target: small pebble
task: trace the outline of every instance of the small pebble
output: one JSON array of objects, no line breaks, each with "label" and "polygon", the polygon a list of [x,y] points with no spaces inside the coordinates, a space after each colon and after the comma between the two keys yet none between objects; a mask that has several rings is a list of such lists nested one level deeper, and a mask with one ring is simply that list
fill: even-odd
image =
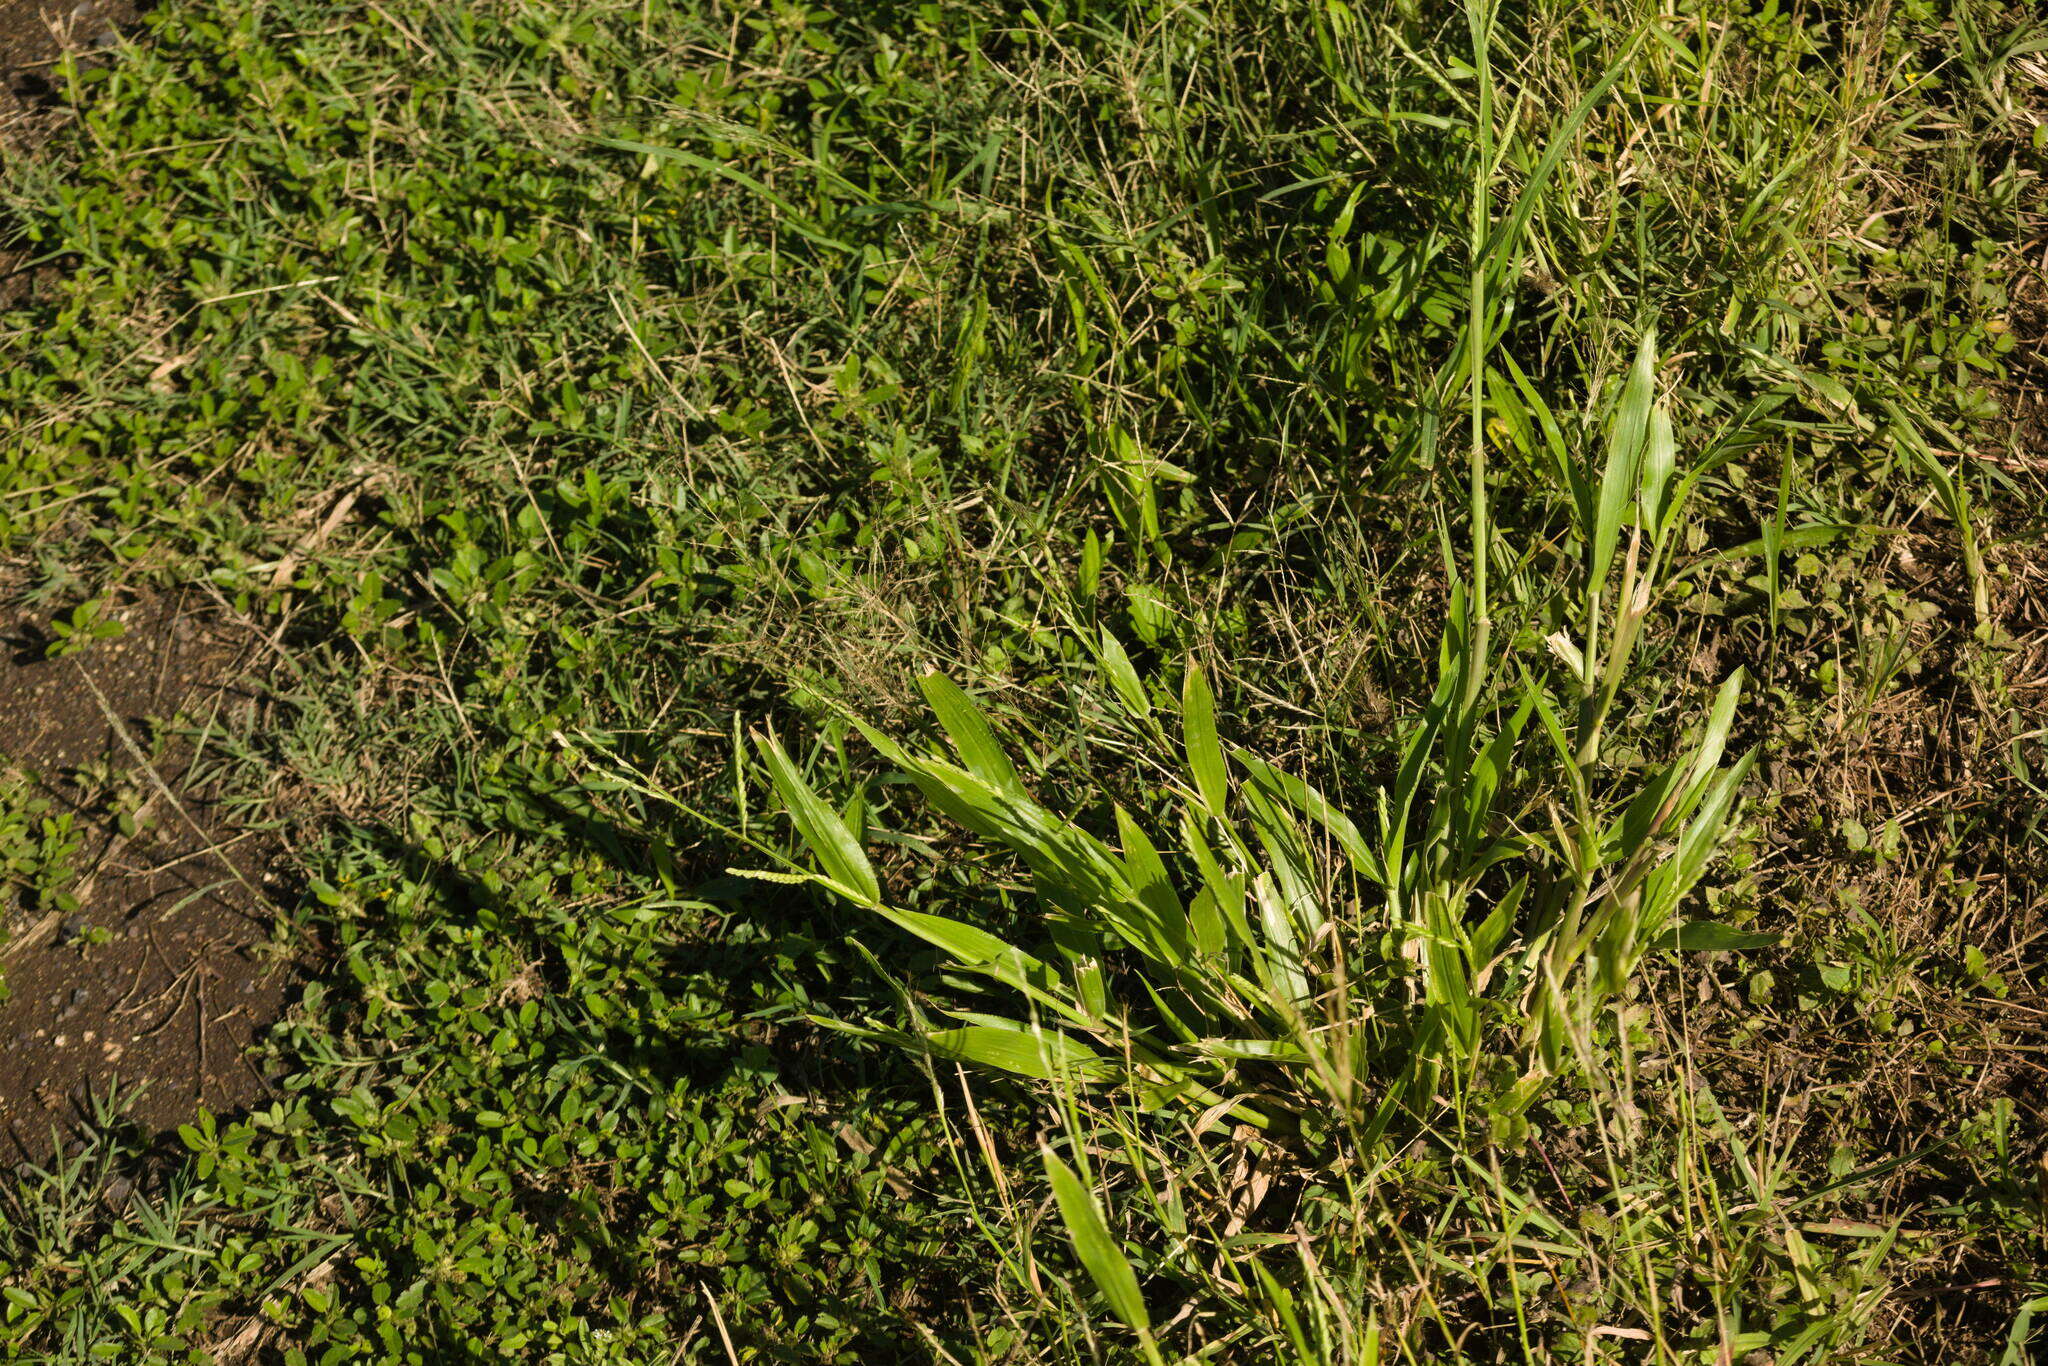
[{"label": "small pebble", "polygon": [[60,1033],[53,1038],[52,1043],[54,1047],[60,1048],[67,1047],[69,1040],[68,1035]]},{"label": "small pebble", "polygon": [[84,987],[73,988],[71,995],[71,1004],[75,1006],[84,1004],[90,998],[90,990]]}]

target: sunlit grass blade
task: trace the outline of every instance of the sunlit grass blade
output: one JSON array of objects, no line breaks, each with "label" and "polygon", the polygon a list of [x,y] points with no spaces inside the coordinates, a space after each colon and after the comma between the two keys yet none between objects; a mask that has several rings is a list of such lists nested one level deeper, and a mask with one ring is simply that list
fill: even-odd
[{"label": "sunlit grass blade", "polygon": [[1021,795],[1023,786],[1014,766],[996,739],[983,712],[963,690],[941,673],[928,673],[919,680],[920,688],[967,769],[997,789]]},{"label": "sunlit grass blade", "polygon": [[1138,1336],[1149,1360],[1157,1362],[1161,1359],[1151,1333],[1151,1319],[1132,1266],[1112,1232],[1098,1202],[1073,1169],[1047,1148],[1041,1155],[1065,1229],[1080,1261],[1113,1313]]},{"label": "sunlit grass blade", "polygon": [[1106,677],[1131,715],[1143,719],[1151,714],[1150,700],[1128,655],[1113,633],[1104,627],[1100,634],[1097,653]]},{"label": "sunlit grass blade", "polygon": [[1590,592],[1597,595],[1608,576],[1630,504],[1638,497],[1645,442],[1649,432],[1654,395],[1655,329],[1645,329],[1612,422],[1588,543],[1587,581]]},{"label": "sunlit grass blade", "polygon": [[818,859],[829,877],[871,906],[880,904],[880,885],[858,839],[832,808],[815,794],[773,735],[757,736],[756,746],[766,763],[773,785],[807,846]]},{"label": "sunlit grass blade", "polygon": [[1187,668],[1183,684],[1182,719],[1188,769],[1197,791],[1210,814],[1221,821],[1225,816],[1228,788],[1227,770],[1217,734],[1214,699],[1203,670],[1191,661]]}]

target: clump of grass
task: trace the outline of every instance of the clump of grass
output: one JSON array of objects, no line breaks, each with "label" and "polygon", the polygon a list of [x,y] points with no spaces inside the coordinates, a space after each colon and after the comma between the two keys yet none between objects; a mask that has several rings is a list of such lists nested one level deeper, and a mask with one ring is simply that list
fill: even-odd
[{"label": "clump of grass", "polygon": [[[1583,589],[1586,649],[1560,631],[1547,642],[1567,667],[1569,711],[1528,673],[1496,698],[1493,683],[1509,669],[1467,612],[1477,590],[1455,592],[1435,693],[1404,735],[1399,779],[1376,794],[1375,817],[1354,819],[1300,779],[1241,749],[1225,757],[1211,688],[1199,666],[1184,671],[1177,728],[1159,716],[1121,644],[1105,633],[1098,650],[1105,681],[1155,747],[1177,746],[1183,756],[1167,809],[1171,842],[1117,808],[1118,851],[1034,802],[980,709],[943,675],[927,675],[922,686],[958,760],[917,754],[857,721],[863,735],[953,821],[1013,852],[1027,868],[1062,968],[961,922],[890,907],[854,832],[809,786],[773,739],[759,741],[774,784],[824,871],[819,884],[904,928],[1051,1013],[1042,1024],[996,1019],[917,1038],[921,1049],[1038,1076],[1058,1071],[1222,1104],[1218,1087],[1238,1064],[1261,1060],[1294,1070],[1286,1110],[1335,1112],[1374,1141],[1406,1097],[1374,1058],[1401,1058],[1418,1095],[1431,1095],[1439,1061],[1467,1069],[1482,1040],[1482,1013],[1530,1012],[1540,1064],[1520,1089],[1516,1113],[1567,1055],[1567,1037],[1630,981],[1643,954],[1657,943],[1733,944],[1709,927],[1678,927],[1674,913],[1716,847],[1750,759],[1719,766],[1739,696],[1739,674],[1723,685],[1697,748],[1619,799],[1600,770],[1601,729],[1623,680],[1682,506],[1668,417],[1649,395],[1654,356],[1647,338],[1619,409],[1600,481],[1580,477],[1595,551]],[[1558,820],[1555,842],[1523,832],[1537,812],[1495,808],[1517,787],[1570,794],[1571,820]],[[1135,953],[1144,996],[1109,1008],[1106,955]],[[1637,524],[1620,568],[1618,620],[1603,634],[1601,609],[1626,516]],[[1519,753],[1524,729],[1538,717],[1557,769]],[[1419,976],[1409,1011],[1393,1011],[1375,983]],[[1158,851],[1174,842],[1191,870],[1175,878]],[[1318,841],[1342,853],[1343,870],[1323,866]],[[1276,1117],[1246,1104],[1243,1116],[1268,1129]],[[1133,1022],[1140,999],[1157,1011],[1156,1023]],[[1358,1024],[1349,1019],[1351,992],[1363,996]],[[1490,992],[1511,1009],[1481,1012]]]},{"label": "clump of grass", "polygon": [[[1388,1163],[1419,1135],[1447,1130],[1452,1154],[1474,1134],[1524,1135],[1526,1112],[1558,1077],[1600,1065],[1607,1014],[1655,950],[1753,947],[1769,939],[1677,916],[1724,834],[1752,756],[1721,765],[1740,694],[1739,673],[1722,686],[1696,745],[1631,789],[1617,788],[1602,765],[1602,728],[1624,680],[1697,470],[1678,468],[1668,413],[1653,398],[1654,349],[1647,335],[1613,417],[1604,461],[1564,458],[1593,552],[1579,589],[1584,647],[1561,631],[1546,642],[1566,670],[1546,686],[1540,661],[1507,657],[1471,610],[1481,585],[1454,591],[1434,695],[1411,712],[1397,777],[1357,816],[1248,750],[1223,748],[1213,691],[1199,666],[1184,669],[1177,716],[1164,715],[1113,634],[1095,646],[1103,681],[1154,753],[1178,752],[1170,785],[1146,793],[1151,823],[1115,806],[1116,847],[1036,802],[981,708],[941,674],[922,685],[953,755],[920,754],[856,720],[855,727],[943,815],[1012,855],[1029,876],[1028,939],[1015,943],[968,921],[891,905],[853,827],[816,794],[774,739],[757,742],[774,786],[821,871],[805,878],[934,946],[954,972],[987,979],[1014,994],[1023,1015],[992,1014],[973,991],[941,1007],[956,1023],[898,1028],[827,1023],[942,1059],[1104,1094],[1108,1106],[1200,1114],[1193,1131],[1247,1125],[1307,1169],[1365,1170]],[[1103,1239],[1086,1202],[1061,1194],[1071,1233],[1119,1316],[1137,1327],[1119,1271],[1089,1248]],[[1608,626],[1601,608],[1617,575],[1619,606]],[[1052,1158],[1056,1191],[1075,1178]],[[1521,746],[1528,729],[1543,737],[1537,755]]]}]

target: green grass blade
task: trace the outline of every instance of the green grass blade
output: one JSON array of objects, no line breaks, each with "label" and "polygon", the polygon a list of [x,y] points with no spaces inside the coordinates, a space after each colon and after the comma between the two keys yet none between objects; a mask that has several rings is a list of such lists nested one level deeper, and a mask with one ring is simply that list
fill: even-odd
[{"label": "green grass blade", "polygon": [[779,743],[771,735],[759,735],[755,742],[767,765],[773,783],[807,847],[833,880],[860,896],[871,906],[880,904],[879,883],[857,839],[838,814],[811,789]]},{"label": "green grass blade", "polygon": [[1190,662],[1183,683],[1182,718],[1188,770],[1198,792],[1211,815],[1220,820],[1225,816],[1228,782],[1225,760],[1218,739],[1213,695],[1202,669]]},{"label": "green grass blade", "polygon": [[1512,209],[1495,230],[1486,245],[1487,293],[1497,298],[1499,286],[1514,262],[1513,249],[1521,239],[1557,168],[1572,150],[1578,133],[1594,110],[1629,67],[1647,29],[1632,36],[1575,107],[1554,129],[1548,130],[1546,150],[1529,175]]},{"label": "green grass blade", "polygon": [[1676,444],[1669,409],[1662,403],[1653,406],[1646,441],[1642,471],[1639,520],[1654,542],[1661,541],[1667,527],[1667,500],[1676,466]]},{"label": "green grass blade", "polygon": [[1271,798],[1286,803],[1323,828],[1359,873],[1384,886],[1388,875],[1368,842],[1351,819],[1314,786],[1240,749],[1235,752],[1235,757],[1261,791]]},{"label": "green grass blade", "polygon": [[918,1044],[938,1056],[976,1066],[990,1067],[1042,1081],[1107,1079],[1114,1072],[1109,1062],[1090,1047],[1064,1033],[1011,1021],[993,1022],[991,1017],[982,1017],[986,1022],[933,1031],[915,1037]]},{"label": "green grass blade", "polygon": [[808,1015],[810,1022],[847,1035],[888,1044],[914,1054],[927,1055],[1041,1081],[1103,1081],[1114,1077],[1118,1070],[1112,1061],[1068,1034],[994,1017],[978,1017],[979,1023],[918,1033],[860,1025],[826,1016]]},{"label": "green grass blade", "polygon": [[1105,626],[1100,633],[1099,658],[1113,688],[1133,716],[1142,719],[1150,715],[1151,706],[1143,685],[1128,655],[1112,632]]},{"label": "green grass blade", "polygon": [[1117,1317],[1142,1337],[1154,1358],[1157,1354],[1150,1337],[1151,1320],[1133,1269],[1113,1234],[1096,1199],[1072,1168],[1046,1148],[1042,1156],[1063,1222],[1076,1253],[1096,1287]]},{"label": "green grass blade", "polygon": [[729,164],[675,148],[663,147],[621,139],[598,139],[598,145],[657,159],[671,161],[728,181],[748,190],[779,211],[788,225],[796,232],[820,245],[857,255],[860,249],[832,235],[811,217],[761,182],[750,177]]},{"label": "green grass blade", "polygon": [[1184,963],[1190,950],[1189,920],[1162,860],[1150,838],[1121,806],[1115,810],[1120,842],[1123,846],[1125,872],[1137,904],[1143,908],[1166,963]]},{"label": "green grass blade", "polygon": [[943,674],[932,672],[919,679],[919,686],[966,768],[996,789],[1020,795],[1024,792],[1023,785],[1011,760],[998,742],[984,713],[965,692]]},{"label": "green grass blade", "polygon": [[1698,750],[1683,789],[1684,799],[1676,814],[1681,819],[1687,816],[1722,759],[1745,681],[1745,671],[1737,667],[1723,683],[1717,692]]},{"label": "green grass blade", "polygon": [[1670,863],[1661,868],[1646,899],[1652,902],[1642,920],[1652,933],[1659,933],[1683,898],[1698,881],[1720,839],[1727,818],[1735,803],[1738,788],[1754,763],[1755,752],[1751,750],[1715,780],[1679,841],[1679,848]]},{"label": "green grass blade", "polygon": [[1628,506],[1637,497],[1643,450],[1649,428],[1654,389],[1655,341],[1654,328],[1644,333],[1611,428],[1590,538],[1587,580],[1589,592],[1597,594],[1604,583],[1614,559]]}]

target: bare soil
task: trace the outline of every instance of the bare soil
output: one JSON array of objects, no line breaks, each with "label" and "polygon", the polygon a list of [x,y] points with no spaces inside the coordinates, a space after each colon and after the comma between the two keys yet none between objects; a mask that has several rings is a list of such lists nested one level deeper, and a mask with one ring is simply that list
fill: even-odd
[{"label": "bare soil", "polygon": [[112,46],[138,13],[131,0],[0,0],[0,151],[10,147],[6,132],[18,132],[50,98],[52,70],[64,51],[88,52]]},{"label": "bare soil", "polygon": [[[109,49],[133,26],[139,12],[135,0],[0,0],[0,163],[32,154],[63,115],[52,79],[57,62],[65,52],[91,54]],[[0,309],[20,302],[56,278],[60,266],[10,245],[7,216],[0,212]]]},{"label": "bare soil", "polygon": [[[227,637],[173,599],[159,598],[121,611],[125,634],[64,658],[48,659],[33,620],[5,633],[0,669],[0,762],[35,773],[56,810],[69,810],[82,832],[76,914],[12,908],[13,933],[0,949],[10,999],[0,1005],[0,1161],[47,1156],[54,1129],[90,1116],[96,1099],[121,1094],[129,1120],[156,1132],[190,1119],[201,1104],[218,1113],[261,1102],[269,1088],[245,1052],[280,1011],[292,975],[287,954],[270,942],[274,917],[265,873],[277,850],[261,833],[236,832],[197,778],[200,738],[249,725],[258,701],[233,685],[247,663]],[[139,816],[132,834],[122,834],[117,814],[124,808]]]}]

